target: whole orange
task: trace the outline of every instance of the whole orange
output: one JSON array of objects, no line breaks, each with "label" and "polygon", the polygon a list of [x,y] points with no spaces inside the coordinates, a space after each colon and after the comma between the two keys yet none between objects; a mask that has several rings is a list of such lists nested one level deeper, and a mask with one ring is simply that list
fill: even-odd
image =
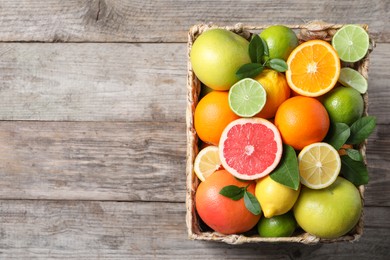
[{"label": "whole orange", "polygon": [[224,196],[219,193],[222,188],[229,185],[234,185],[240,187],[244,187],[248,186],[247,191],[255,195],[255,187],[256,185],[254,181],[248,182],[244,182],[239,180],[225,170],[219,170],[212,174],[203,182],[197,188],[195,201],[196,209],[201,219],[211,228],[215,231],[224,234],[238,234],[248,231],[254,227],[260,218],[260,215],[253,215],[245,206],[243,197],[237,201]]},{"label": "whole orange", "polygon": [[318,100],[314,98],[302,96],[295,96],[283,102],[276,112],[275,120],[275,124],[279,130],[282,137],[283,142],[291,146],[296,150],[300,150],[306,146],[313,143],[322,141],[326,135],[329,129],[330,123],[329,117],[327,112],[323,105]]},{"label": "whole orange", "polygon": [[194,126],[198,136],[203,141],[214,145],[218,145],[221,135],[225,127],[231,122],[239,118],[230,108],[228,102],[228,92],[224,91],[212,91],[202,98],[199,102],[195,109],[194,118]]}]

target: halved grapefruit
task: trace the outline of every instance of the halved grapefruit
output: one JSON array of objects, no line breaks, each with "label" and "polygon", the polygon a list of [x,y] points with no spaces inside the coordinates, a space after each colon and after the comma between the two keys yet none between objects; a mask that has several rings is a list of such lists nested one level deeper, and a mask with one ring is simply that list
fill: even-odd
[{"label": "halved grapefruit", "polygon": [[258,179],[267,175],[276,168],[281,158],[283,149],[281,136],[276,126],[266,119],[258,118],[242,118],[232,121],[224,130],[220,139],[219,146],[220,159],[223,166],[226,170],[239,179],[248,180]]}]

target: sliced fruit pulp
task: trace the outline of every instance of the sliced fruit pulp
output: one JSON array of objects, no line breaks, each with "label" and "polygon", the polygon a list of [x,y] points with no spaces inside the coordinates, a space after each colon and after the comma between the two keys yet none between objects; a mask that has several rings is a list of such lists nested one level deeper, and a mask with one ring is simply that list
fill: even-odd
[{"label": "sliced fruit pulp", "polygon": [[237,125],[232,128],[225,143],[224,153],[227,158],[228,165],[234,168],[239,172],[244,174],[251,175],[264,171],[268,166],[272,164],[275,159],[277,150],[277,144],[274,139],[274,133],[264,125],[244,124],[245,125]]}]

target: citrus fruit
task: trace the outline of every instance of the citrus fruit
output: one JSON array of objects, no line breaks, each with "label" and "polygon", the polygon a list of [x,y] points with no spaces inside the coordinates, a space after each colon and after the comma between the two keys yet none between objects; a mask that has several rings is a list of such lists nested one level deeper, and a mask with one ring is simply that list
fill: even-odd
[{"label": "citrus fruit", "polygon": [[332,39],[332,45],[337,52],[341,60],[348,62],[355,62],[361,60],[366,54],[368,50],[369,46],[369,36],[367,32],[360,26],[356,25],[345,25],[337,31],[334,35]]},{"label": "citrus fruit", "polygon": [[331,122],[336,123],[344,123],[350,125],[362,116],[364,111],[364,103],[363,99],[361,95],[358,91],[353,88],[345,87],[339,86],[341,87],[337,87],[322,97],[321,96],[321,100],[329,115]]},{"label": "citrus fruit", "polygon": [[259,235],[262,237],[288,237],[292,235],[296,228],[297,227],[295,219],[291,211],[288,211],[290,212],[281,215],[270,217],[272,218],[265,218],[265,217],[260,219],[257,225]]},{"label": "citrus fruit", "polygon": [[197,133],[200,139],[205,142],[211,144],[218,145],[221,134],[225,127],[231,122],[239,117],[230,109],[228,101],[228,92],[216,91],[211,92],[201,99],[195,109],[194,118],[194,126]]},{"label": "citrus fruit", "polygon": [[357,223],[361,215],[362,207],[362,203],[359,191],[353,184],[341,177],[337,177],[336,181],[331,185],[326,188],[317,190],[311,189],[306,187],[302,187],[301,193],[294,207],[294,215],[297,222],[300,227],[307,232],[312,234],[320,238],[333,239],[344,235],[350,231]]},{"label": "citrus fruit", "polygon": [[255,194],[261,206],[262,211],[265,217],[268,218],[278,215],[286,214],[294,205],[298,197],[300,192],[300,187],[297,191],[286,186],[275,181],[274,181],[269,175],[258,180],[256,185]]},{"label": "citrus fruit", "polygon": [[223,167],[236,177],[245,180],[252,180],[263,177],[271,172],[278,164],[282,155],[282,141],[278,130],[272,123],[265,119],[255,118],[243,118],[235,120],[228,125],[223,132],[220,140],[219,147],[220,157]]},{"label": "citrus fruit", "polygon": [[293,30],[285,26],[281,25],[274,25],[268,27],[261,32],[259,36],[267,43],[269,51],[269,59],[277,58],[282,59],[286,61],[292,50],[298,46],[298,39],[296,35]]},{"label": "citrus fruit", "polygon": [[368,86],[367,80],[357,71],[351,68],[346,67],[341,69],[339,79],[338,81],[344,86],[354,88],[362,94],[366,93]]},{"label": "citrus fruit", "polygon": [[339,154],[337,150],[330,145],[323,142],[314,143],[305,147],[301,151],[298,156],[298,160],[300,179],[301,183],[306,186],[313,189],[321,189],[327,187],[333,183],[336,179],[339,174],[341,167],[341,162]]},{"label": "citrus fruit", "polygon": [[229,185],[234,185],[240,187],[244,187],[248,186],[247,191],[254,194],[255,186],[255,182],[245,182],[237,179],[225,170],[218,170],[211,175],[203,182],[201,182],[196,191],[195,200],[196,209],[201,219],[211,228],[215,231],[224,234],[236,234],[245,232],[253,228],[257,223],[260,218],[260,215],[253,215],[245,206],[244,199],[234,200],[220,194],[221,189]]},{"label": "citrus fruit", "polygon": [[313,143],[322,141],[328,132],[330,124],[328,113],[322,104],[317,99],[303,96],[296,96],[287,100],[281,104],[276,113],[275,120],[275,124],[279,130],[284,143],[290,145],[296,150],[301,150],[306,146]]},{"label": "citrus fruit", "polygon": [[204,32],[195,40],[191,48],[190,55],[190,61],[194,72],[198,79],[207,86],[215,90],[227,90],[240,79],[236,75],[236,71],[243,65],[251,62],[248,51],[249,42],[242,37],[228,30],[215,28]]},{"label": "citrus fruit", "polygon": [[208,146],[204,148],[197,154],[197,155],[194,162],[194,170],[198,178],[202,181],[203,181],[209,176],[221,167],[221,162],[219,156],[219,151],[217,146]]},{"label": "citrus fruit", "polygon": [[228,98],[229,104],[232,111],[237,115],[241,117],[251,117],[261,111],[264,106],[266,102],[266,92],[262,85],[258,82],[250,78],[245,78],[234,84],[230,89]]},{"label": "citrus fruit", "polygon": [[331,90],[337,82],[340,72],[340,60],[336,52],[328,42],[321,40],[311,40],[301,44],[293,50],[287,60],[288,68],[286,72],[286,78],[289,85],[295,92],[301,95],[315,97],[322,95]]},{"label": "citrus fruit", "polygon": [[284,74],[270,69],[266,69],[255,78],[264,88],[266,92],[266,102],[263,108],[256,116],[259,117],[269,119],[274,117],[276,112],[278,108],[284,101],[290,97],[290,89],[285,78]]}]

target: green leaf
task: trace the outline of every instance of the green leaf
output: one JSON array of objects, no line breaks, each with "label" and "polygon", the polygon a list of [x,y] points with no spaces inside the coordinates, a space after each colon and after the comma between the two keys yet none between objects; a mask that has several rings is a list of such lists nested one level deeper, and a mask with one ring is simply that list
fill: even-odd
[{"label": "green leaf", "polygon": [[260,63],[264,54],[264,50],[263,43],[260,37],[256,34],[252,37],[252,38],[249,44],[249,55],[252,62],[253,63]]},{"label": "green leaf", "polygon": [[341,170],[340,172],[342,175],[344,177],[355,185],[357,186],[367,184],[369,180],[368,171],[366,165],[361,161],[356,161],[352,159],[349,156],[345,155],[341,157]]},{"label": "green leaf", "polygon": [[288,68],[288,66],[286,62],[282,59],[275,58],[270,60],[267,63],[269,67],[279,72],[285,72]]},{"label": "green leaf", "polygon": [[229,185],[222,188],[219,193],[224,196],[236,201],[241,199],[244,195],[244,191],[247,189],[244,187],[240,187],[233,185]]},{"label": "green leaf", "polygon": [[269,56],[269,49],[266,41],[260,37],[261,40],[263,45],[263,50],[264,56]]},{"label": "green leaf", "polygon": [[270,174],[271,179],[286,186],[295,190],[298,190],[300,181],[298,162],[295,150],[291,146],[287,145],[283,145],[283,154],[281,160],[278,165],[276,169]]},{"label": "green leaf", "polygon": [[349,157],[350,158],[355,161],[363,161],[363,157],[360,152],[359,150],[353,149],[346,149],[347,154]]},{"label": "green leaf", "polygon": [[344,123],[333,123],[335,124],[331,124],[330,128],[326,137],[324,141],[328,143],[333,146],[336,150],[339,150],[345,143],[350,136],[350,129],[348,125]]},{"label": "green leaf", "polygon": [[348,140],[347,141],[348,144],[359,144],[369,137],[369,136],[374,130],[376,126],[376,117],[370,116],[364,116],[359,119],[352,124],[350,128],[351,132],[351,134]]},{"label": "green leaf", "polygon": [[262,64],[258,63],[247,63],[249,64],[244,64],[244,65],[240,67],[236,73],[236,76],[241,79],[246,78],[252,78],[256,76],[262,72],[264,68]]},{"label": "green leaf", "polygon": [[261,207],[256,197],[251,193],[246,190],[245,189],[244,196],[244,202],[246,207],[249,211],[255,215],[260,215],[261,213]]}]

